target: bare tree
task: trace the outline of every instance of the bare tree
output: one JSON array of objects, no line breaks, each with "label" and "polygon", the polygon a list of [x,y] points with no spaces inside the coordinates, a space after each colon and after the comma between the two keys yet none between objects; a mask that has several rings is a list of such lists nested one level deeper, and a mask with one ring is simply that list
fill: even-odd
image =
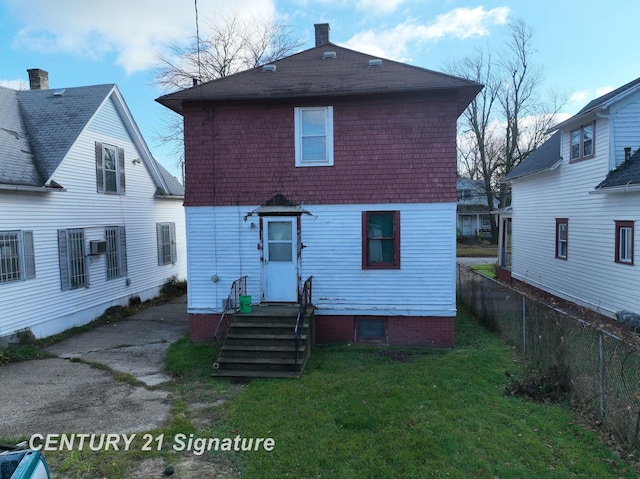
[{"label": "bare tree", "polygon": [[[557,114],[565,101],[562,96],[555,93],[548,94],[545,101],[541,99],[542,68],[533,62],[534,51],[532,46],[533,32],[522,20],[516,20],[509,25],[509,37],[503,51],[494,56],[487,47],[478,50],[475,55],[453,64],[448,68],[451,73],[484,84],[484,88],[463,113],[460,125],[462,135],[470,139],[459,144],[459,160],[469,176],[479,175],[484,182],[488,205],[492,208],[496,198],[502,208],[510,203],[509,190],[502,179],[547,138],[547,132],[554,122]],[[498,226],[492,217],[492,235],[496,239]]]},{"label": "bare tree", "polygon": [[[153,84],[167,92],[191,87],[196,83],[202,83],[217,79],[279,59],[294,53],[302,46],[302,42],[293,36],[290,27],[278,24],[273,21],[254,18],[246,20],[235,13],[227,17],[221,17],[215,22],[208,23],[204,33],[191,38],[186,45],[175,43],[168,45],[165,54],[158,56],[153,76]],[[171,119],[166,122],[165,132],[156,135],[157,141],[162,144],[170,144],[175,151],[180,151],[178,164],[182,166],[183,160],[182,142],[183,134],[181,120]]]}]

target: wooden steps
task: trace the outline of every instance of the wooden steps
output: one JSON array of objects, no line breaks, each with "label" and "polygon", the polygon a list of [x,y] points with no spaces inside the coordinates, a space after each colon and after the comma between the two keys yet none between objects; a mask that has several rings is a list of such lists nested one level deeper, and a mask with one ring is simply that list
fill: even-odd
[{"label": "wooden steps", "polygon": [[229,329],[214,366],[213,376],[257,378],[296,378],[301,374],[309,354],[313,338],[313,324],[314,318],[313,307],[308,308],[304,323],[299,346],[298,360],[296,363],[296,354],[294,332],[299,306],[294,304],[278,305],[267,304],[252,307],[252,313],[236,314],[231,318]]}]

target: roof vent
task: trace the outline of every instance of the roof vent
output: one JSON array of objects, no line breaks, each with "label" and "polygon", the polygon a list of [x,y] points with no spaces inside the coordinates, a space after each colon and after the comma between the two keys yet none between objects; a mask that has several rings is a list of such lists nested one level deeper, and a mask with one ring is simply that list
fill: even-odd
[{"label": "roof vent", "polygon": [[262,66],[262,71],[265,72],[275,72],[276,70],[276,65],[270,64]]},{"label": "roof vent", "polygon": [[337,53],[334,51],[325,51],[322,56],[322,59],[332,59],[337,57]]},{"label": "roof vent", "polygon": [[382,59],[370,59],[368,64],[370,67],[381,66],[382,64]]},{"label": "roof vent", "polygon": [[57,89],[59,90],[55,90],[54,93],[53,93],[55,97],[59,97],[63,96],[66,90],[64,89]]}]

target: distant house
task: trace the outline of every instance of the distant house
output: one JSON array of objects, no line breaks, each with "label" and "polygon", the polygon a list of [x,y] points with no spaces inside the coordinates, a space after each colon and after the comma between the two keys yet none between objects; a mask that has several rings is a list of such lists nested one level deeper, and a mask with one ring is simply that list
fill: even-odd
[{"label": "distant house", "polygon": [[0,337],[9,340],[18,331],[29,329],[39,338],[91,321],[111,306],[125,304],[134,296],[145,300],[158,294],[160,286],[172,275],[186,277],[186,253],[184,239],[183,187],[151,155],[116,85],[111,84],[49,90],[47,72],[37,69],[29,71],[32,90],[17,91],[0,86],[0,263],[0,295],[2,302]]},{"label": "distant house", "polygon": [[257,303],[298,302],[304,280],[312,275],[317,342],[377,340],[391,344],[450,346],[454,343],[455,294],[456,166],[456,120],[482,86],[467,80],[349,50],[329,42],[329,24],[316,25],[316,47],[266,65],[161,97],[158,101],[184,116],[185,137],[187,238],[189,261],[189,310],[192,339],[211,338],[232,281],[246,274],[249,294]]},{"label": "distant house", "polygon": [[489,208],[486,193],[483,180],[473,180],[463,177],[458,177],[456,183],[457,195],[458,199],[457,206],[457,230],[459,235],[463,237],[486,238],[491,238],[491,231],[492,211],[498,207],[498,202],[494,199],[494,204]]},{"label": "distant house", "polygon": [[637,79],[591,102],[571,118],[559,124],[550,139],[509,174],[506,179],[512,183],[512,263],[510,269],[512,279],[610,316],[624,310],[640,314],[640,297],[637,293],[640,271],[636,251],[635,225],[640,217],[640,83]]}]

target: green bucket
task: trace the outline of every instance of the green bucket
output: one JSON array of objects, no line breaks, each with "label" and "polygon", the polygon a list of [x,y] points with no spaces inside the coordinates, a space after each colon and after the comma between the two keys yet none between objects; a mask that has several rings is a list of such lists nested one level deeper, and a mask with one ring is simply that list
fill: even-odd
[{"label": "green bucket", "polygon": [[244,295],[240,295],[239,298],[239,313],[250,313],[252,310],[251,305],[252,297],[250,296]]}]

